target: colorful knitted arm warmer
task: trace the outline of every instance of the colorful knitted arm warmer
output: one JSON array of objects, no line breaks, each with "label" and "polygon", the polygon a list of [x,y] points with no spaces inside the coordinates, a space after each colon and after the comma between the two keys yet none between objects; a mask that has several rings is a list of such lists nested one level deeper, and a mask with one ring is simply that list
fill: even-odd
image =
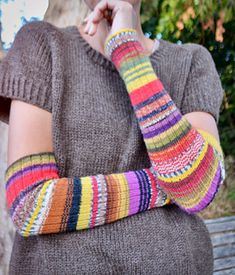
[{"label": "colorful knitted arm warmer", "polygon": [[154,71],[150,60],[143,47],[138,39],[136,30],[129,28],[123,28],[106,38],[104,48],[106,56],[113,62],[124,82],[140,127],[152,166],[155,172],[158,183],[175,204],[188,213],[193,213],[198,212],[205,208],[213,199],[219,188],[225,178],[224,155],[220,144],[214,136],[203,130],[194,128],[190,123],[181,113],[173,101]]},{"label": "colorful knitted arm warmer", "polygon": [[25,236],[72,231],[90,228],[112,222],[155,207],[159,207],[171,203],[170,199],[166,195],[157,184],[155,176],[151,168],[149,168],[106,175],[99,174],[94,176],[74,177],[68,178],[66,177],[60,178],[54,152],[42,152],[25,156],[17,160],[7,167],[5,175],[7,203],[12,220],[19,234]]}]

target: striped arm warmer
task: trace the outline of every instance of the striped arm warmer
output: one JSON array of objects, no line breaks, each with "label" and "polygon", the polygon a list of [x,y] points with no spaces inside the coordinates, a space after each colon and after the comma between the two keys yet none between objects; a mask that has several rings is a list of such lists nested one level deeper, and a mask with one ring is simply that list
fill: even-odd
[{"label": "striped arm warmer", "polygon": [[55,157],[54,152],[43,152],[29,155],[18,159],[10,165],[8,167],[5,173],[6,191],[7,203],[11,218],[19,234],[25,237],[34,235],[72,231],[91,228],[118,220],[155,207],[160,207],[171,203],[171,201],[158,185],[152,168],[105,175],[100,174],[93,176],[62,178],[59,177],[58,168]]},{"label": "striped arm warmer", "polygon": [[123,28],[108,37],[105,42],[104,48],[106,56],[113,62],[124,82],[140,127],[152,166],[159,184],[172,201],[185,211],[189,213],[193,213],[201,211],[212,201],[225,178],[224,155],[220,144],[215,137],[202,129],[194,128],[186,118],[182,116],[180,111],[175,104],[154,71],[150,60],[138,39],[136,30],[129,28]]}]

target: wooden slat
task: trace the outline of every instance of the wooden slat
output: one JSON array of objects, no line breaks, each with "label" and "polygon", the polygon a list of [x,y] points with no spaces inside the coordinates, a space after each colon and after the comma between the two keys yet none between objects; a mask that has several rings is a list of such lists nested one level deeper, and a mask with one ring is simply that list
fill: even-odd
[{"label": "wooden slat", "polygon": [[225,222],[230,221],[235,221],[235,216],[230,216],[228,217],[223,217],[215,219],[204,219],[204,221],[206,224],[217,223]]},{"label": "wooden slat", "polygon": [[213,275],[234,275],[235,273],[235,268],[233,268],[231,269],[219,271],[214,272]]},{"label": "wooden slat", "polygon": [[225,269],[229,269],[230,267],[230,269],[235,268],[235,255],[234,257],[230,257],[219,259],[215,259],[214,262],[214,271],[220,271]]},{"label": "wooden slat", "polygon": [[214,223],[208,224],[206,225],[210,233],[210,234],[215,233],[225,232],[230,231],[235,231],[235,221],[231,220],[233,221],[226,221],[222,223]]},{"label": "wooden slat", "polygon": [[216,246],[223,245],[231,243],[235,243],[235,233],[220,233],[222,234],[218,234],[211,236],[211,240],[214,247]]},{"label": "wooden slat", "polygon": [[204,220],[210,234],[211,240],[213,245],[214,263],[214,271],[213,275],[226,275],[228,274],[235,275],[235,216],[231,216],[229,217],[225,217],[214,219],[210,219]]},{"label": "wooden slat", "polygon": [[230,244],[222,246],[214,247],[213,250],[214,255],[214,259],[228,257],[228,256],[230,257],[235,256],[235,242],[234,244]]}]

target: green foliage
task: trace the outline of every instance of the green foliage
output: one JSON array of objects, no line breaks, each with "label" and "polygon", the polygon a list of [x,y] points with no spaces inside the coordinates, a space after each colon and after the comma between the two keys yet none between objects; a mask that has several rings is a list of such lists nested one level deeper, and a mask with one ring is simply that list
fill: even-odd
[{"label": "green foliage", "polygon": [[220,118],[218,127],[220,132],[221,142],[225,155],[231,155],[235,156],[235,37],[234,33],[235,27],[235,1],[227,0],[185,0],[142,0],[141,13],[141,22],[144,31],[150,33],[150,37],[154,38],[160,34],[160,38],[176,43],[185,43],[189,42],[201,44],[209,50],[215,62],[216,67],[221,79],[222,84],[225,94],[223,102],[221,107]]}]

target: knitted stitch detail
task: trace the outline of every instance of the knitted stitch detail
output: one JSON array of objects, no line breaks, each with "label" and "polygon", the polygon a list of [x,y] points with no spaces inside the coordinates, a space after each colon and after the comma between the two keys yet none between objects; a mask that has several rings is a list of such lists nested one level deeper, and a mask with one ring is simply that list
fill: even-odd
[{"label": "knitted stitch detail", "polygon": [[150,160],[160,186],[180,208],[189,213],[193,213],[201,211],[212,201],[225,178],[224,156],[219,143],[211,134],[197,130],[191,124],[181,113],[164,87],[163,84],[154,71],[150,60],[137,37],[137,32],[133,29],[122,29],[108,37],[105,43],[105,52],[116,67],[125,83],[130,99],[140,127]]},{"label": "knitted stitch detail", "polygon": [[[110,56],[124,81],[140,126],[152,165],[152,167],[140,170],[114,174],[67,178],[59,178],[55,159],[52,152],[34,154],[21,158],[8,167],[6,174],[7,201],[11,216],[19,233],[23,236],[70,231],[84,229],[111,222],[148,209],[174,202],[181,208],[189,213],[195,213],[206,207],[213,199],[225,176],[223,153],[218,141],[210,134],[193,128],[191,124],[184,118],[174,104],[161,82],[154,73],[149,60],[139,42],[136,35],[129,31],[119,32],[119,44],[113,35],[112,44],[105,44],[113,47],[109,49]],[[128,184],[135,184],[133,189],[139,195],[128,193],[124,187]],[[133,210],[134,200],[132,205],[128,203],[132,197],[139,201],[138,209]],[[217,171],[218,175],[212,182],[213,177]],[[97,215],[90,218],[92,213]],[[127,204],[130,208],[127,213]],[[123,39],[126,34],[127,39]],[[151,196],[152,202],[149,202]]]},{"label": "knitted stitch detail", "polygon": [[59,178],[57,164],[53,152],[43,152],[25,156],[17,160],[7,167],[5,175],[7,202],[11,217],[19,233],[25,237],[33,235],[72,231],[90,228],[112,222],[156,207],[160,207],[172,203],[169,199],[157,184],[152,170],[148,168],[134,171],[130,171],[105,175],[100,174],[92,176],[65,178]]}]

